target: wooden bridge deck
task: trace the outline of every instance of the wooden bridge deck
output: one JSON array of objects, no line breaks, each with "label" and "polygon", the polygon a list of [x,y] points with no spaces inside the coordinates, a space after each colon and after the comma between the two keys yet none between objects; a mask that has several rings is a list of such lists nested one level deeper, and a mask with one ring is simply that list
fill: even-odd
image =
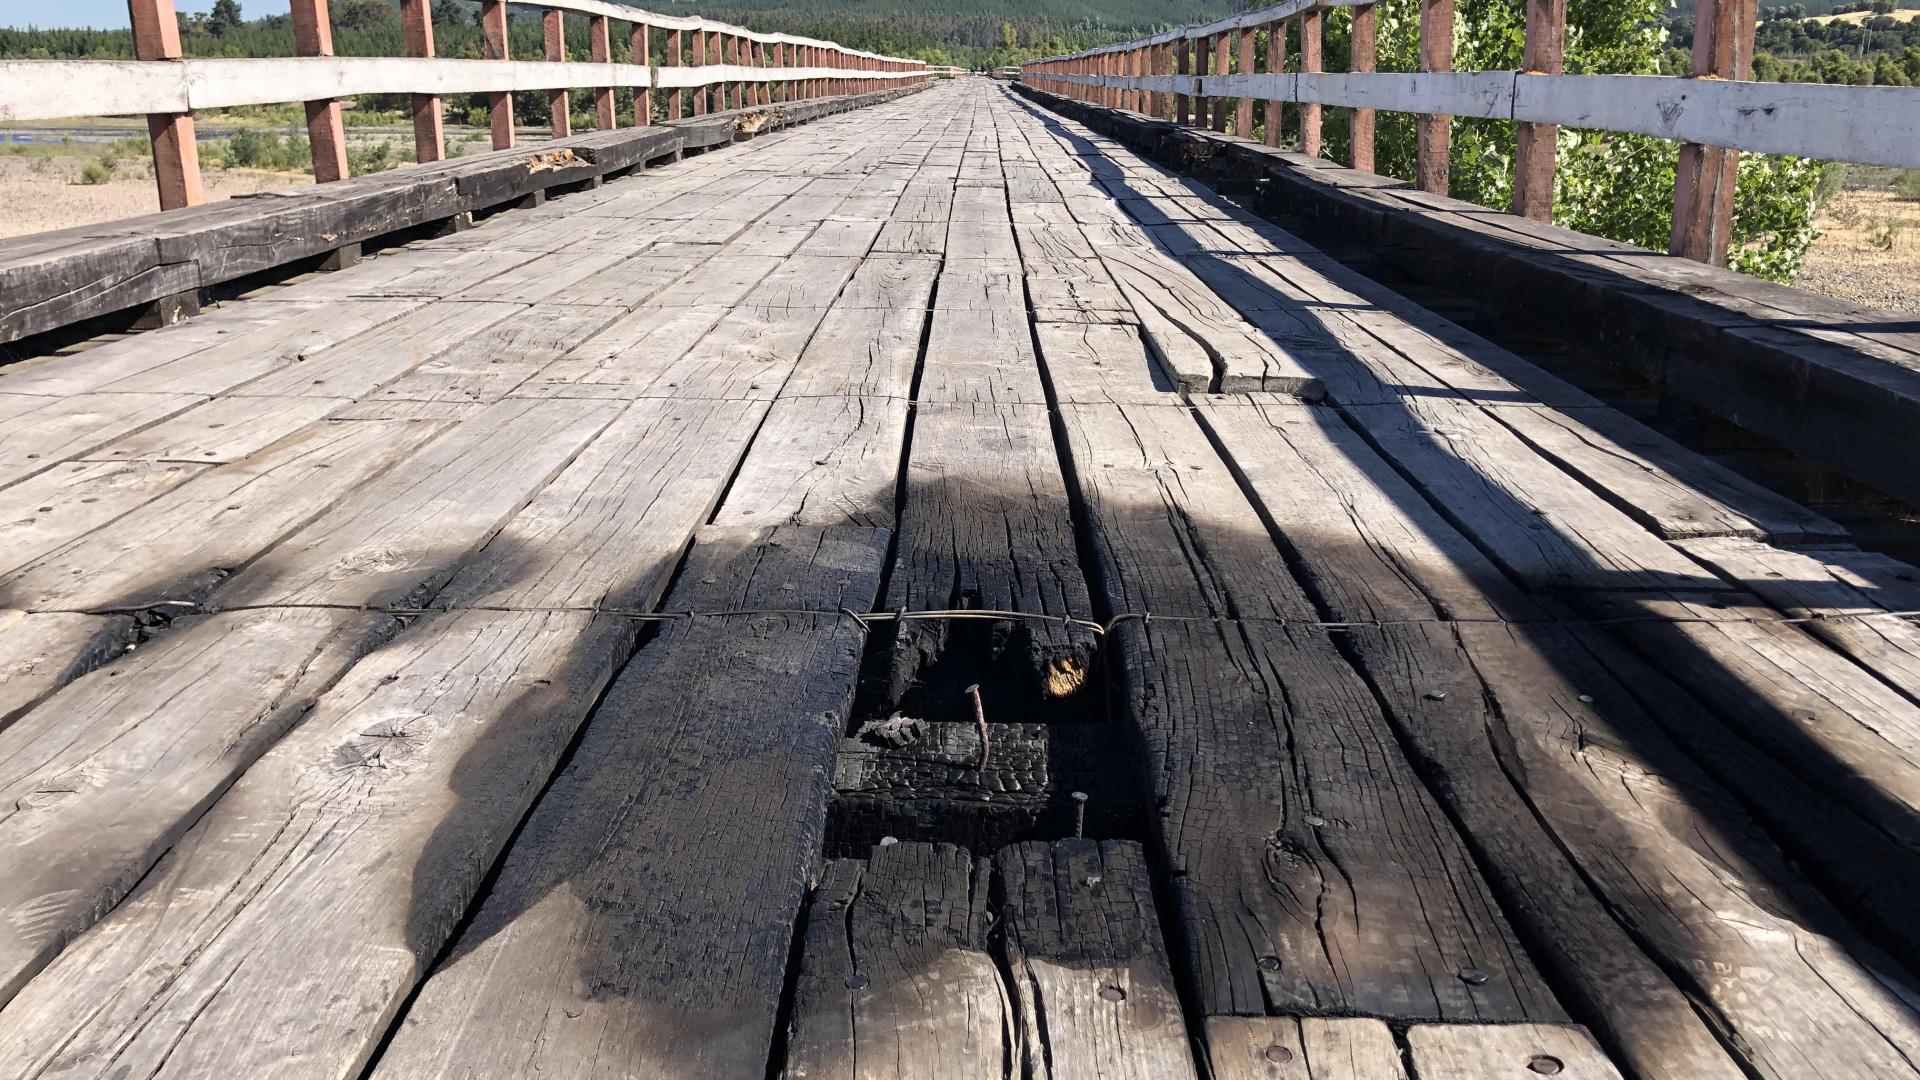
[{"label": "wooden bridge deck", "polygon": [[1920,1076],[1920,626],[1920,571],[1854,548],[1836,525],[1735,475],[1124,148],[981,79],[963,80],[612,183],[220,307],[180,325],[0,372],[0,1075],[24,1077],[800,1077],[1823,1078]]}]

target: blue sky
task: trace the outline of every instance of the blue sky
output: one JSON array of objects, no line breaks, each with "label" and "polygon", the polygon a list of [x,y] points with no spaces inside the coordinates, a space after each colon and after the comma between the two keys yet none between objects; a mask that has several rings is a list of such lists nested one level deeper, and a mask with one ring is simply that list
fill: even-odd
[{"label": "blue sky", "polygon": [[[126,0],[0,0],[0,26],[19,28],[36,25],[42,28],[67,27],[125,28],[129,25]],[[243,12],[249,17],[287,12],[287,0],[241,0]],[[175,0],[178,11],[205,11],[211,7],[212,0]]]}]

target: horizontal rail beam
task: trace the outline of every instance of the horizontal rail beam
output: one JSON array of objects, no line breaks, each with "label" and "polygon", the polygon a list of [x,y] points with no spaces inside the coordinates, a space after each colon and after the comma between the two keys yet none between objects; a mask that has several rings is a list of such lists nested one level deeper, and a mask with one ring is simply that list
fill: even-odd
[{"label": "horizontal rail beam", "polygon": [[775,83],[829,78],[875,83],[924,77],[925,70],[890,71],[817,67],[774,67],[715,65],[650,68],[642,65],[569,61],[531,61],[388,57],[282,57],[258,59],[202,59],[165,62],[102,60],[0,60],[0,122],[79,116],[190,112],[203,109],[388,93],[446,94],[540,90],[607,86],[673,89],[726,82]]},{"label": "horizontal rail beam", "polygon": [[1920,168],[1920,89],[1623,75],[1532,75],[1506,71],[1411,73],[1286,73],[1213,76],[1110,76],[1043,72],[1034,78],[1092,86],[1222,98],[1245,98],[1539,123],[1646,135],[1703,145],[1902,168]]}]

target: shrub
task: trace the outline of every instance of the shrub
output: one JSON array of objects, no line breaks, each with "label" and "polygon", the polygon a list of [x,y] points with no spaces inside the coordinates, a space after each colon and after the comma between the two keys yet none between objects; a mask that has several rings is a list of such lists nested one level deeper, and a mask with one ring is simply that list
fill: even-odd
[{"label": "shrub", "polygon": [[112,171],[97,161],[89,161],[79,173],[76,183],[83,185],[96,185],[108,183],[112,178]]},{"label": "shrub", "polygon": [[1908,170],[1901,173],[1896,180],[1894,185],[1896,197],[1901,200],[1908,201],[1920,201],[1920,170]]},{"label": "shrub", "polygon": [[356,176],[385,171],[399,166],[401,162],[395,155],[392,140],[383,140],[376,144],[348,147],[349,175]]}]

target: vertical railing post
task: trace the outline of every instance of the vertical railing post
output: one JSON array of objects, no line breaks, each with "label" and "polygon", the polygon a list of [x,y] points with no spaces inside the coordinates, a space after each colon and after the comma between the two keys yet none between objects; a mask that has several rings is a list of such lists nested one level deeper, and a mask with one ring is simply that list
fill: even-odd
[{"label": "vertical railing post", "polygon": [[[1730,245],[1733,207],[1739,159],[1738,150],[1683,143],[1678,150],[1674,217],[1670,238],[1670,253],[1714,265],[1726,265]],[[1756,27],[1756,0],[1704,0],[1696,14],[1691,77],[1744,80],[1750,77]]]},{"label": "vertical railing post", "polygon": [[[345,134],[341,109],[337,99],[319,99],[304,103],[315,179],[319,184],[347,179],[348,167]],[[328,0],[292,0],[290,10],[296,56],[321,57],[334,55]]]},{"label": "vertical railing post", "polygon": [[[683,66],[684,56],[684,43],[681,29],[670,29],[665,38],[663,58],[663,66],[678,67]],[[683,115],[683,89],[676,86],[666,92],[666,119],[671,120],[680,120]]]},{"label": "vertical railing post", "polygon": [[[1323,69],[1323,12],[1316,7],[1302,13],[1300,22],[1301,73],[1320,73]],[[1319,156],[1322,149],[1322,105],[1303,101],[1300,105],[1301,151],[1310,156]]]},{"label": "vertical railing post", "polygon": [[[1417,148],[1416,184],[1422,190],[1446,196],[1449,189],[1450,114],[1422,114],[1417,121]],[[1452,70],[1455,8],[1454,0],[1420,0],[1419,60],[1421,72],[1446,72]]]},{"label": "vertical railing post", "polygon": [[[1255,70],[1257,27],[1248,27],[1237,32],[1237,71],[1244,75],[1252,74]],[[1251,139],[1253,130],[1254,102],[1252,98],[1243,96],[1237,100],[1233,133],[1238,137]]]},{"label": "vertical railing post", "polygon": [[[1267,25],[1268,34],[1266,56],[1267,72],[1277,74],[1283,73],[1287,70],[1286,25],[1284,21],[1277,21]],[[1280,147],[1283,131],[1283,103],[1278,100],[1267,100],[1264,110],[1264,141],[1267,146]]]},{"label": "vertical railing post", "polygon": [[[630,32],[630,59],[633,64],[651,67],[650,27],[645,23],[633,23]],[[651,124],[653,93],[647,86],[635,89],[634,100],[635,126],[647,126]]]},{"label": "vertical railing post", "polygon": [[[1213,56],[1212,73],[1216,76],[1224,76],[1228,74],[1231,54],[1231,33],[1221,33],[1213,38]],[[1229,117],[1229,100],[1224,97],[1215,97],[1212,103],[1211,126],[1214,131],[1223,133],[1227,130]]]},{"label": "vertical railing post", "polygon": [[[1192,89],[1186,84],[1191,73],[1192,41],[1183,37],[1174,40],[1173,44],[1175,51],[1178,84],[1187,89]],[[1188,126],[1192,123],[1193,107],[1193,95],[1186,93],[1175,93],[1176,123],[1182,126]]]},{"label": "vertical railing post", "polygon": [[[204,202],[193,114],[151,113],[147,118],[158,198],[161,210],[174,210]],[[128,0],[136,58],[143,61],[178,61],[183,57],[173,0]]]},{"label": "vertical railing post", "polygon": [[[706,63],[706,32],[701,29],[696,29],[692,32],[691,45],[690,66],[703,67]],[[704,115],[708,110],[708,88],[703,84],[697,84],[691,89],[692,113],[696,116]],[[704,80],[704,74],[696,72],[694,77]]]},{"label": "vertical railing post", "polygon": [[[1377,8],[1371,4],[1352,8],[1351,59],[1350,70],[1362,73],[1374,72],[1377,64]],[[1354,108],[1350,117],[1351,165],[1357,170],[1373,172],[1375,159],[1375,111],[1371,108]]]},{"label": "vertical railing post", "polygon": [[[441,160],[444,156],[444,135],[441,102],[436,95],[414,94],[411,99],[416,148],[416,161],[422,163]],[[429,0],[403,0],[402,12],[404,45],[408,57],[431,58],[436,54]]]},{"label": "vertical railing post", "polygon": [[759,106],[771,105],[771,83],[766,79],[767,57],[766,42],[753,41],[751,45],[753,64],[758,69],[755,74],[761,77],[754,85],[754,103]]},{"label": "vertical railing post", "polygon": [[[1556,161],[1557,125],[1521,122],[1516,125],[1516,145],[1512,209],[1514,213],[1540,221],[1551,221]],[[1526,22],[1522,72],[1531,75],[1558,75],[1563,71],[1567,0],[1526,0]]]},{"label": "vertical railing post", "polygon": [[[508,38],[508,9],[504,0],[485,0],[482,7],[482,32],[484,58],[491,60],[505,60],[510,58]],[[511,148],[515,142],[515,124],[512,93],[508,91],[492,91],[489,96],[489,114],[493,148],[497,150]]]},{"label": "vertical railing post", "polygon": [[[564,24],[564,12],[558,9],[548,9],[543,14],[545,57],[550,62],[563,62],[567,59]],[[570,99],[568,90],[563,88],[549,90],[551,131],[555,139],[565,138],[571,136]]]},{"label": "vertical railing post", "polygon": [[[603,15],[591,15],[589,21],[590,58],[594,63],[608,64],[612,63],[610,26],[609,19]],[[595,87],[596,130],[610,130],[617,127],[617,115],[613,86]]]}]

